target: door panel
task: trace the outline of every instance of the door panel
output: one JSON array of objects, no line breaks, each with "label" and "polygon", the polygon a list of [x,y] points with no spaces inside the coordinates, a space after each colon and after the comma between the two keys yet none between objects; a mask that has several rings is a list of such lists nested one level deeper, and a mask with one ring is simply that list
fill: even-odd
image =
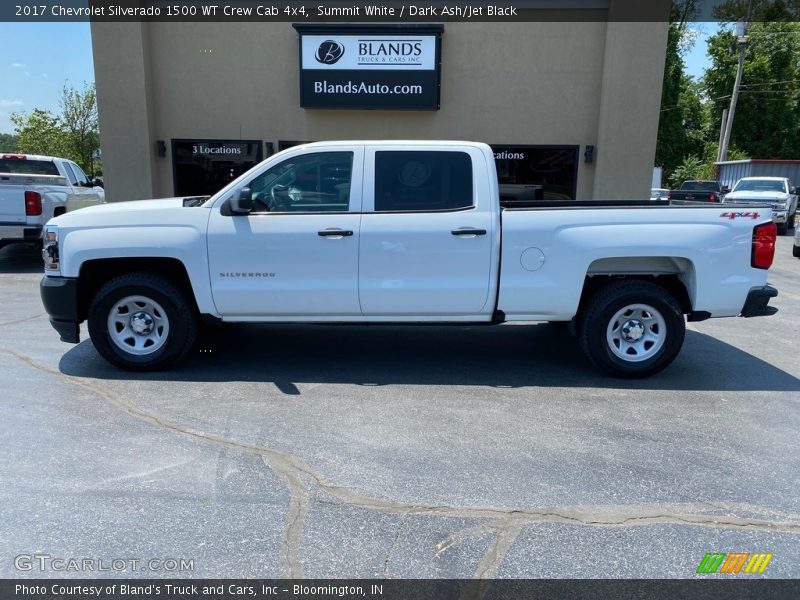
[{"label": "door panel", "polygon": [[[361,314],[358,298],[358,257],[363,149],[356,147],[346,151],[352,158],[352,178],[346,181],[338,161],[336,169],[322,159],[322,166],[314,171],[320,175],[316,182],[307,174],[315,169],[307,165],[300,170],[301,157],[289,157],[276,166],[255,174],[251,182],[253,194],[262,211],[242,216],[227,216],[217,207],[213,208],[209,223],[208,244],[210,276],[214,301],[218,311],[224,317],[267,316],[309,317],[353,316]],[[340,197],[345,204],[335,211]]]},{"label": "door panel", "polygon": [[493,240],[493,219],[485,198],[478,202],[479,196],[487,193],[473,182],[472,161],[477,158],[460,149],[449,154],[467,154],[466,165],[463,156],[444,156],[450,150],[446,147],[432,152],[428,147],[417,150],[368,150],[365,160],[365,212],[361,222],[360,273],[360,300],[363,313],[370,316],[477,315],[487,307]]}]

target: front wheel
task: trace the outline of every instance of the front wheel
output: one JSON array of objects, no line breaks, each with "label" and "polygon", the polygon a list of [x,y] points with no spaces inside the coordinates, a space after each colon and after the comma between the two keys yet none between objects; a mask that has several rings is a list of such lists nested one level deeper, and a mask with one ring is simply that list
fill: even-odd
[{"label": "front wheel", "polygon": [[620,281],[601,288],[589,299],[580,322],[579,339],[583,351],[592,363],[612,376],[626,378],[644,378],[659,372],[665,368],[674,360],[681,348],[685,337],[685,324],[683,315],[674,297],[661,287],[647,281]]},{"label": "front wheel", "polygon": [[800,258],[800,246],[796,245],[793,245],[793,248],[792,253],[794,257],[796,257]]},{"label": "front wheel", "polygon": [[128,370],[142,371],[162,369],[180,360],[192,349],[197,335],[197,322],[194,308],[183,291],[168,280],[158,275],[147,273],[130,273],[113,279],[100,288],[95,296],[89,309],[88,326],[91,339],[98,352],[107,360],[118,367]]}]

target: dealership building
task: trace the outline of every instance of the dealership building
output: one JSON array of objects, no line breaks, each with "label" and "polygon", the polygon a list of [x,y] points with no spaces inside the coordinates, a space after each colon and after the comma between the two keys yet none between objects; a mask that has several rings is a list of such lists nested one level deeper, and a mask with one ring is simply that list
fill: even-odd
[{"label": "dealership building", "polygon": [[336,23],[306,22],[93,22],[92,34],[106,193],[110,201],[158,197],[209,194],[274,152],[303,142],[344,139],[438,139],[483,141],[493,146],[502,192],[524,199],[605,199],[649,197],[658,124],[667,33],[667,22],[631,22],[614,17],[632,0],[591,1],[593,16],[600,4],[607,18],[587,18],[580,2],[571,2],[575,17],[567,21],[502,22]]}]

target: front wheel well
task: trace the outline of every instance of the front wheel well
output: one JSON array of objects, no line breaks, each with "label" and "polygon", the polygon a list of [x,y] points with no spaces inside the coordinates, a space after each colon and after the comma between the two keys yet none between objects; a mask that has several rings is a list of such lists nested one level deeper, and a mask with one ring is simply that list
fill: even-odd
[{"label": "front wheel well", "polygon": [[196,302],[188,274],[184,264],[180,260],[173,258],[149,257],[135,257],[133,258],[114,258],[89,260],[83,263],[79,273],[77,294],[79,319],[82,321],[88,318],[88,310],[92,300],[101,287],[112,279],[125,274],[137,272],[152,273],[162,276],[181,288],[194,303],[194,308],[197,309]]}]

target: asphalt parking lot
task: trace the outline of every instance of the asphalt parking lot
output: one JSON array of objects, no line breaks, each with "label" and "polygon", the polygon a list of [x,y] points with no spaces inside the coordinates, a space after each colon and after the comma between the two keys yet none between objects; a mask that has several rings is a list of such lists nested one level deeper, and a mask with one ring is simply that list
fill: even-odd
[{"label": "asphalt parking lot", "polygon": [[[800,577],[800,345],[800,260],[791,257],[791,237],[782,237],[769,281],[779,289],[777,316],[757,319],[727,319],[690,324],[682,354],[666,372],[645,381],[614,381],[591,369],[568,333],[547,324],[451,329],[438,327],[226,326],[208,338],[195,355],[171,372],[132,375],[112,368],[96,354],[83,326],[80,345],[63,344],[48,323],[37,294],[41,270],[38,254],[23,246],[0,249],[0,374],[2,418],[0,429],[0,577],[414,577],[591,577],[690,578],[706,552],[773,552],[773,557],[762,577]],[[137,560],[137,566],[103,573],[55,571],[17,558],[35,556]],[[173,569],[171,560],[191,561],[191,568]]]}]

